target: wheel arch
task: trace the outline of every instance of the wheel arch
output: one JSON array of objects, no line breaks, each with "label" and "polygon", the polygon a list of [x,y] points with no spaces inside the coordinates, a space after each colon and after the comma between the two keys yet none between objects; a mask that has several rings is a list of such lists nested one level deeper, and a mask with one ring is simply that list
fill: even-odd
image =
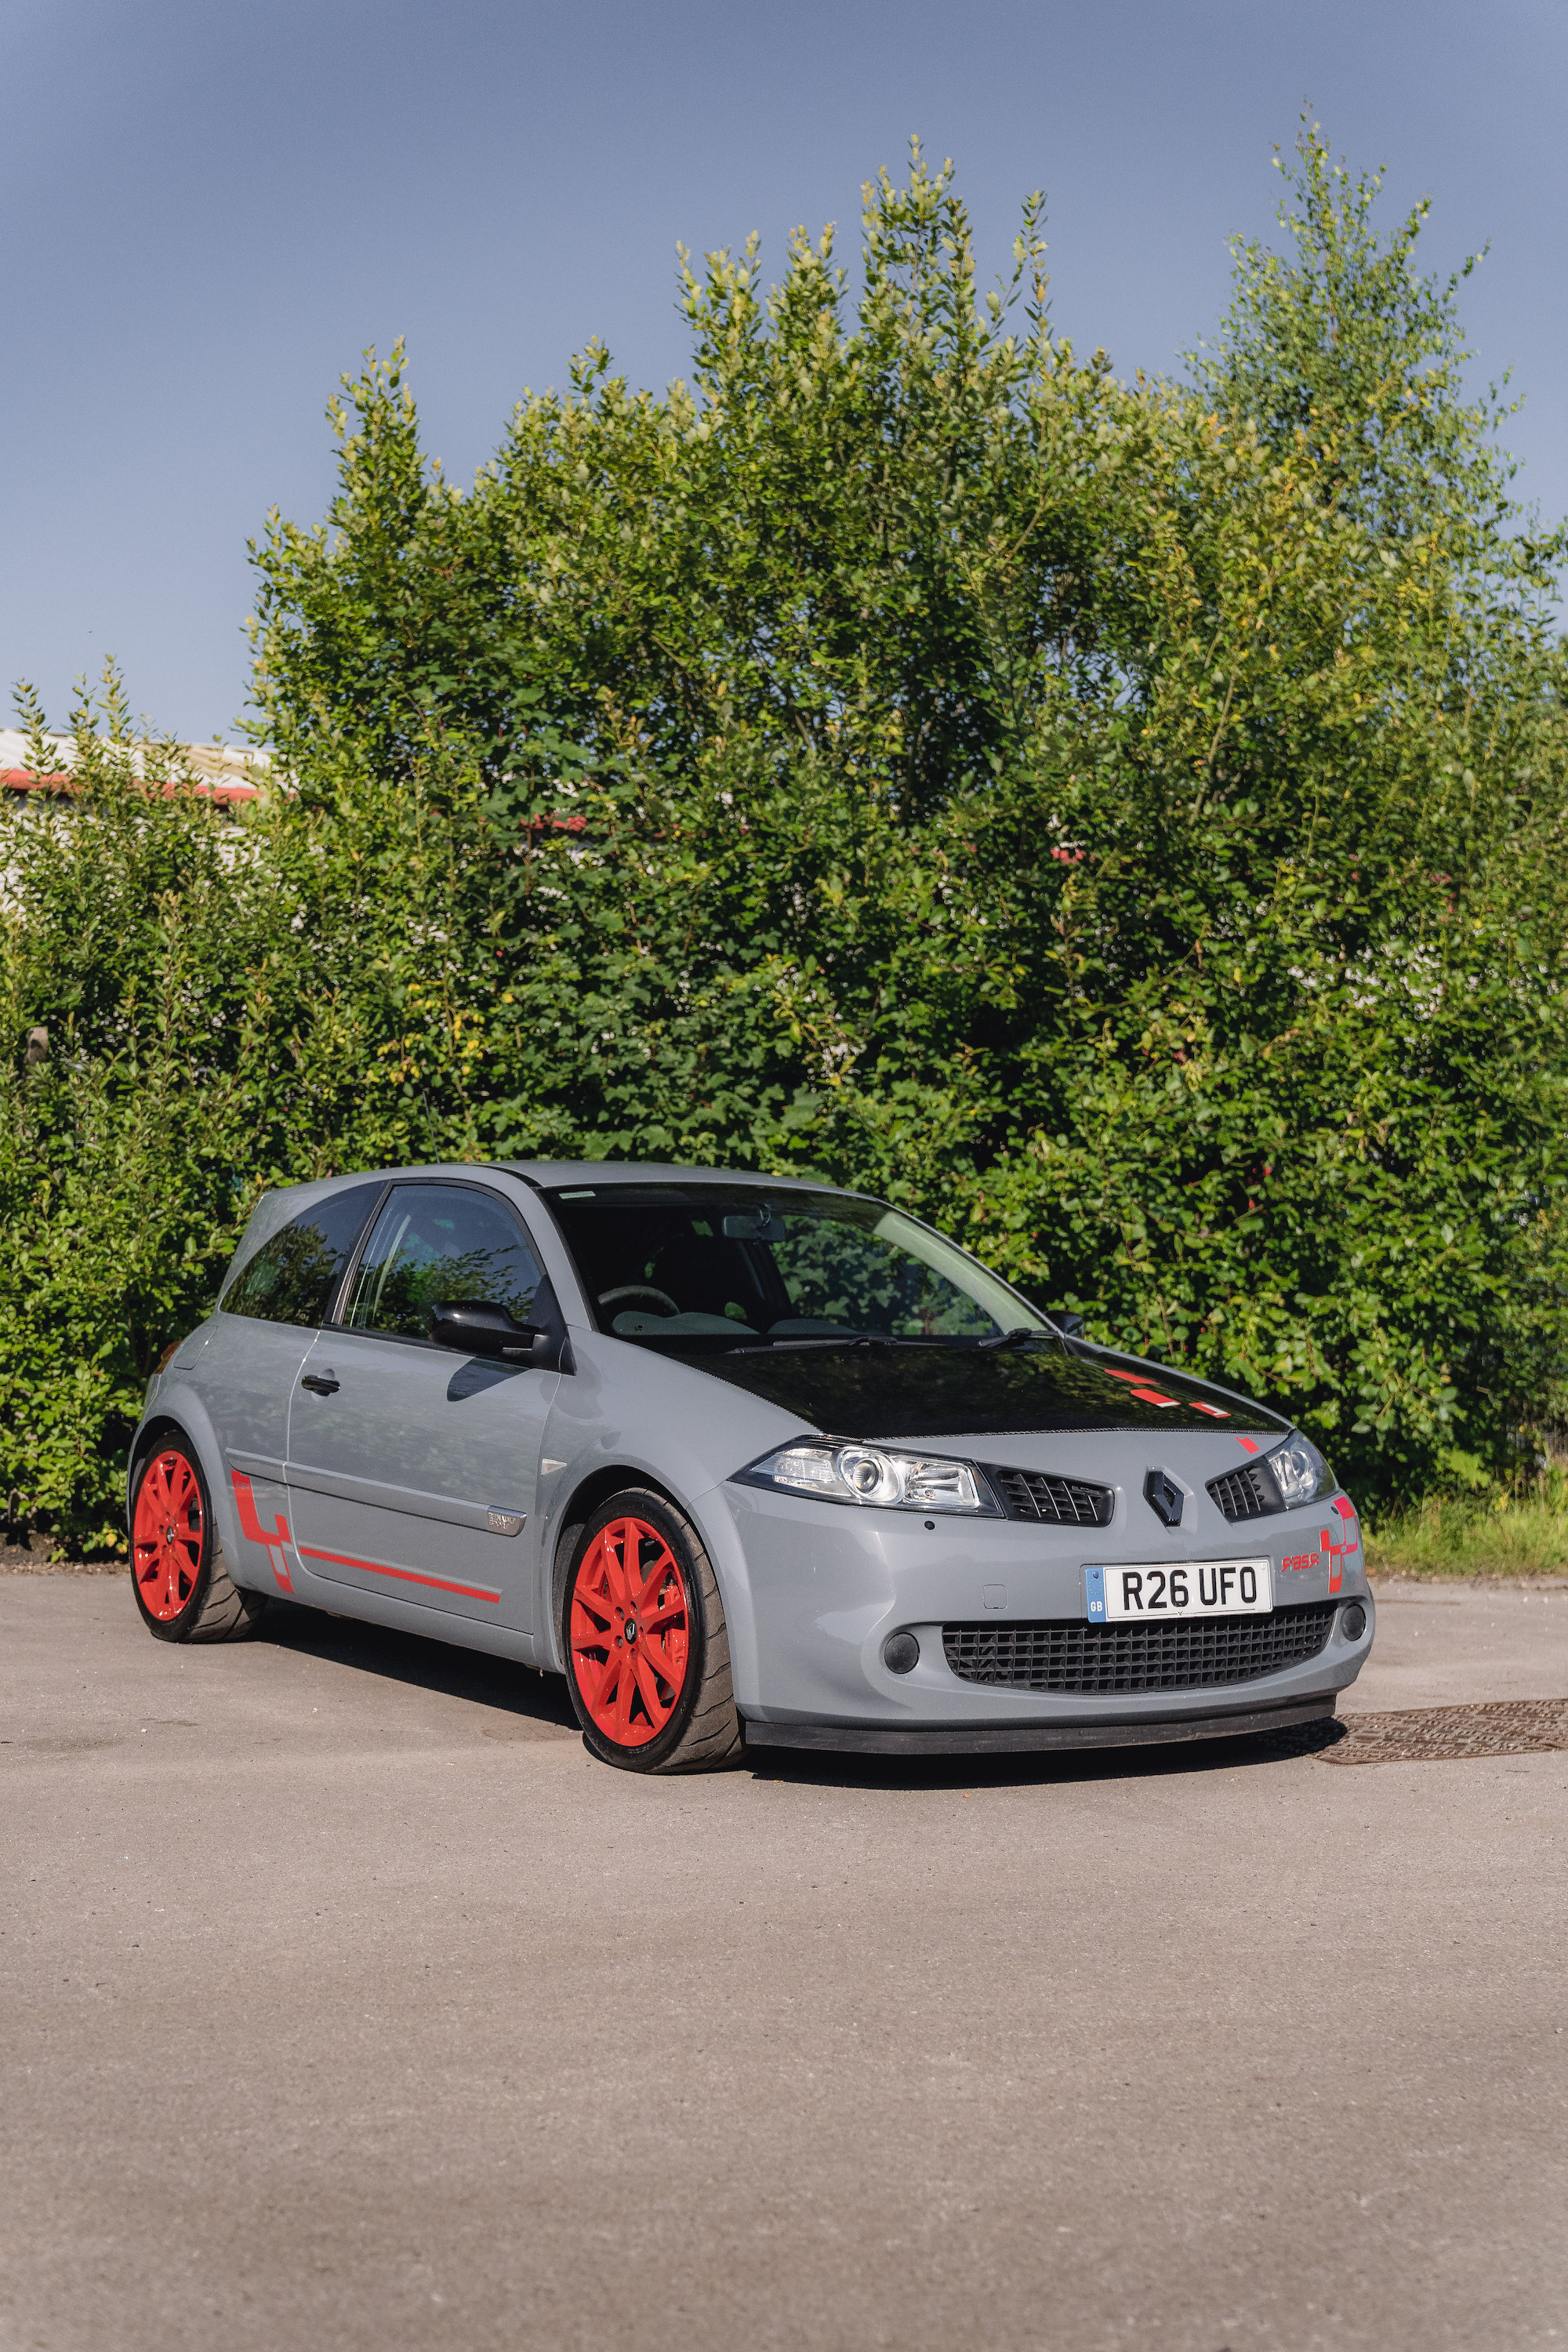
[{"label": "wheel arch", "polygon": [[187,1444],[195,1445],[197,1442],[176,1413],[162,1409],[149,1416],[138,1426],[133,1435],[128,1457],[128,1482],[133,1473],[136,1465],[170,1434],[184,1438]]},{"label": "wheel arch", "polygon": [[542,1662],[563,1673],[566,1665],[560,1650],[560,1623],[571,1553],[589,1517],[612,1496],[626,1487],[639,1487],[654,1492],[692,1523],[711,1561],[713,1552],[700,1517],[665,1478],[633,1462],[597,1465],[580,1478],[560,1513],[549,1555],[547,1655]]},{"label": "wheel arch", "polygon": [[161,1397],[133,1432],[127,1457],[125,1488],[125,1522],[129,1537],[132,1512],[132,1479],[137,1466],[163,1434],[175,1433],[195,1451],[206,1483],[216,1529],[231,1580],[241,1585],[242,1580],[234,1576],[232,1564],[243,1559],[243,1548],[226,1459],[207,1413],[194,1391],[182,1387],[167,1399]]}]

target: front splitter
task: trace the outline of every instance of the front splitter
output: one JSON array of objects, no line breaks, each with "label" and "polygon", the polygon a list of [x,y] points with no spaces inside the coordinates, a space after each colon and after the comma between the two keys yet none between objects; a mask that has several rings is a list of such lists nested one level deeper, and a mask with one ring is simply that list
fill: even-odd
[{"label": "front splitter", "polygon": [[767,1746],[908,1757],[996,1754],[1056,1749],[1082,1749],[1212,1738],[1274,1731],[1332,1718],[1336,1697],[1331,1694],[1260,1708],[1204,1716],[1090,1723],[921,1729],[822,1726],[745,1721],[743,1728],[746,1746]]}]

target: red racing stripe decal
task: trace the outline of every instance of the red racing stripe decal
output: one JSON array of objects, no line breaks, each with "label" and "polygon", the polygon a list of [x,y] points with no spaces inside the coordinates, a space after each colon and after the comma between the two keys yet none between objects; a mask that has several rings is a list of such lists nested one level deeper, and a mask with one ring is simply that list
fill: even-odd
[{"label": "red racing stripe decal", "polygon": [[1165,1395],[1149,1385],[1146,1376],[1135,1375],[1106,1367],[1109,1376],[1130,1384],[1133,1394],[1142,1401],[1160,1406],[1173,1406],[1177,1401]]},{"label": "red racing stripe decal", "polygon": [[500,1591],[474,1588],[430,1575],[297,1545],[300,1558],[351,1567],[372,1575],[392,1578],[460,1596],[499,1605]]},{"label": "red racing stripe decal", "polygon": [[[1128,1384],[1139,1400],[1162,1407],[1173,1407],[1182,1401],[1168,1396],[1152,1386],[1149,1376],[1133,1374],[1109,1367],[1102,1367],[1109,1376]],[[1191,1407],[1216,1419],[1230,1418],[1228,1411],[1198,1400],[1188,1399]]]},{"label": "red racing stripe decal", "polygon": [[275,1514],[272,1527],[266,1530],[260,1524],[250,1477],[235,1470],[232,1479],[242,1530],[247,1539],[265,1547],[272,1547],[288,1544],[289,1537],[287,1521],[281,1513]]},{"label": "red racing stripe decal", "polygon": [[272,1528],[265,1530],[260,1525],[250,1478],[245,1474],[232,1471],[232,1481],[243,1534],[247,1539],[265,1548],[279,1587],[286,1593],[292,1594],[293,1589],[285,1560],[285,1548],[290,1540],[287,1520],[280,1511],[276,1513]]}]

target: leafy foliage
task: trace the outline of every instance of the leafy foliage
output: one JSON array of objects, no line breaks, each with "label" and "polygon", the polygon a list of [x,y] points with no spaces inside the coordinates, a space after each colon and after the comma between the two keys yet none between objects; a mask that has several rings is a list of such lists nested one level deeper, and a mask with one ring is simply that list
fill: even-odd
[{"label": "leafy foliage", "polygon": [[[1510,506],[1497,402],[1468,403],[1455,282],[1420,276],[1418,212],[1382,238],[1371,220],[1377,183],[1350,178],[1304,129],[1277,253],[1239,247],[1233,309],[1184,383],[1123,382],[1055,334],[1046,306],[1038,199],[1027,205],[1008,283],[978,292],[968,223],[947,167],[868,188],[857,289],[823,239],[794,238],[782,283],[765,291],[756,246],[681,269],[694,373],[661,396],[632,391],[595,345],[563,392],[523,399],[491,464],[461,493],[425,462],[400,352],[346,387],[338,497],[319,531],[272,520],[257,558],[258,722],[296,785],[247,826],[232,887],[265,871],[251,936],[239,916],[202,1049],[249,1074],[214,1160],[249,1180],[428,1152],[643,1155],[826,1172],[911,1204],[1121,1342],[1269,1395],[1309,1422],[1359,1481],[1394,1496],[1508,1467],[1519,1427],[1554,1412],[1563,1354],[1564,672],[1551,622],[1560,542]],[[46,1018],[62,877],[32,901],[14,1020]]]},{"label": "leafy foliage", "polygon": [[[8,817],[0,930],[0,1001],[10,1038],[47,1029],[47,1052],[17,1050],[0,1068],[0,1496],[9,1522],[42,1521],[94,1548],[121,1543],[118,1477],[146,1379],[165,1346],[205,1314],[238,1232],[261,1189],[355,1164],[424,1157],[435,1139],[423,1097],[435,1086],[458,1143],[472,1055],[469,977],[445,944],[466,934],[452,911],[473,841],[473,788],[446,762],[438,797],[423,761],[370,794],[341,766],[331,806],[279,794],[235,820],[201,795],[175,745],[134,743],[122,696],[111,671],[101,708],[79,708],[70,795],[31,794]],[[27,701],[36,774],[53,767],[36,706]]]}]

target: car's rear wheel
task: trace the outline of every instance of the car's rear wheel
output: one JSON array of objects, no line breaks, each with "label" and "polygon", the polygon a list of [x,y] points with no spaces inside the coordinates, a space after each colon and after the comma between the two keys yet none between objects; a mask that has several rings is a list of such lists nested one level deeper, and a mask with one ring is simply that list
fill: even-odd
[{"label": "car's rear wheel", "polygon": [[242,1639],[254,1629],[265,1607],[265,1597],[236,1586],[227,1571],[205,1482],[195,1447],[182,1431],[171,1428],[162,1432],[140,1459],[133,1477],[132,1516],[132,1585],[143,1622],[155,1637],[174,1643]]},{"label": "car's rear wheel", "polygon": [[712,1769],[739,1758],[743,1744],[732,1694],[728,1633],[716,1579],[697,1531],[681,1513],[652,1489],[627,1489],[609,1498],[588,1520],[576,1542],[563,1585],[562,1639],[569,1690],[588,1745],[603,1759],[629,1769],[652,1772]]}]

